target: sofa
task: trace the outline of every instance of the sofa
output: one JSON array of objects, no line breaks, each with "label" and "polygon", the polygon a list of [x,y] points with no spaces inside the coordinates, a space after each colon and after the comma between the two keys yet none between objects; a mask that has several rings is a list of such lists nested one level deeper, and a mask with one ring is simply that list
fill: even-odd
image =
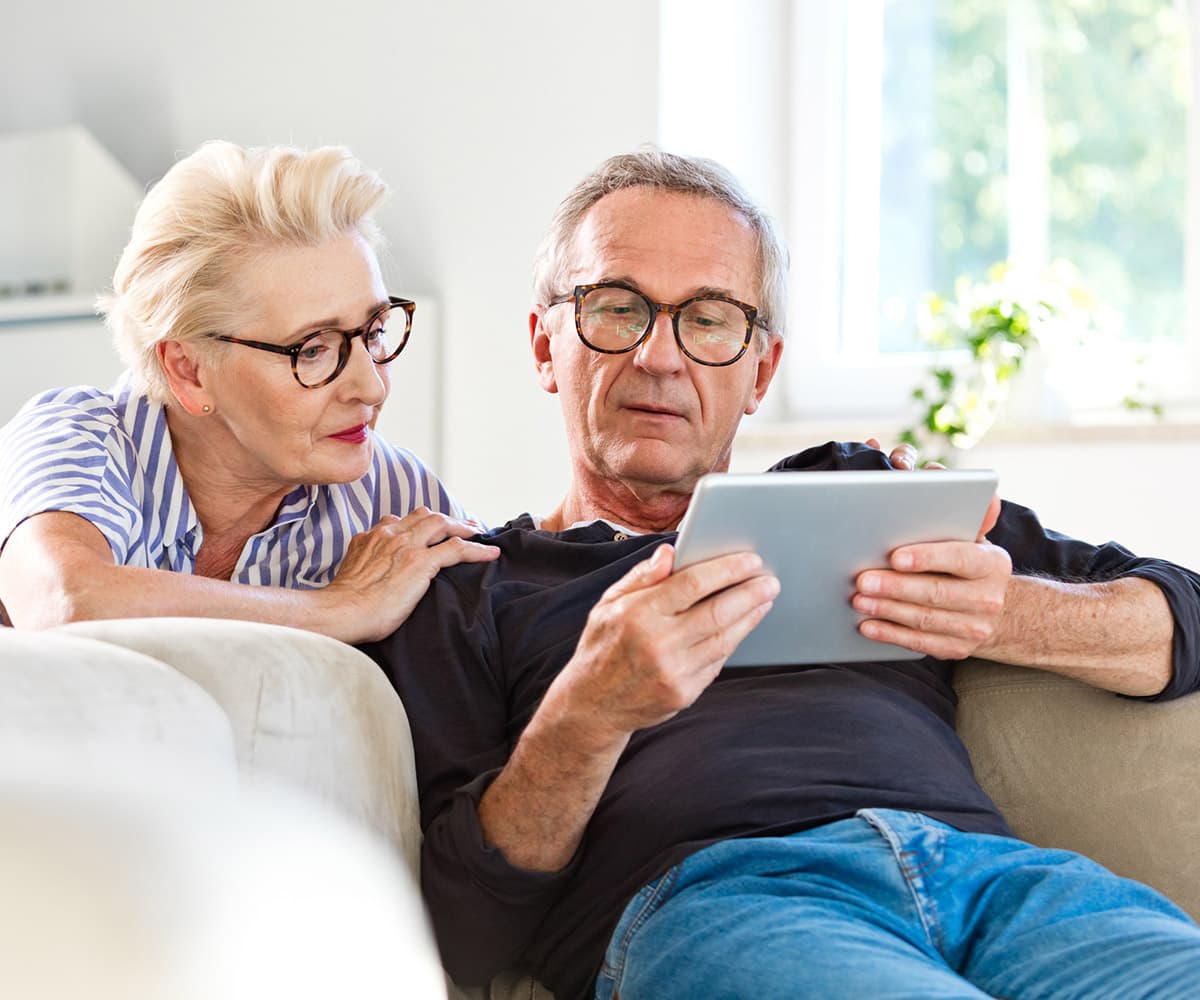
[{"label": "sofa", "polygon": [[[0,628],[0,748],[50,742],[69,745],[84,758],[114,744],[141,756],[181,752],[244,780],[265,777],[303,792],[385,843],[411,872],[416,873],[420,839],[409,726],[401,703],[374,663],[353,648],[314,634],[270,625],[199,619],[149,619],[76,623],[36,634]],[[1160,705],[1122,698],[1046,672],[968,660],[956,669],[960,729],[978,776],[1019,835],[1035,843],[1081,850],[1117,873],[1148,882],[1200,920],[1200,694]],[[542,987],[518,970],[499,976],[487,990],[449,991],[476,998],[550,998]],[[429,929],[421,922],[412,933],[425,949]]]}]

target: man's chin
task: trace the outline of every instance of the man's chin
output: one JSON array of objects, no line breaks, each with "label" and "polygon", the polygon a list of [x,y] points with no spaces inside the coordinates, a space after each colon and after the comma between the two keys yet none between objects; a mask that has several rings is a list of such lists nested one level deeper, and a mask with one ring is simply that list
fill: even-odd
[{"label": "man's chin", "polygon": [[610,464],[611,472],[622,481],[641,484],[646,486],[667,488],[673,491],[690,491],[700,476],[710,470],[677,445],[659,440],[641,440],[634,446],[624,449]]}]

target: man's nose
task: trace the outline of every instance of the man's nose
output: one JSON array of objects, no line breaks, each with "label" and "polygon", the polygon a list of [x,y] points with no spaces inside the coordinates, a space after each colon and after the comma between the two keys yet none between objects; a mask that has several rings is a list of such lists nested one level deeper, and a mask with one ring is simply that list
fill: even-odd
[{"label": "man's nose", "polygon": [[651,329],[636,351],[636,363],[645,370],[656,373],[668,373],[680,369],[685,363],[685,359],[676,340],[672,315],[664,309],[659,309],[654,318]]}]

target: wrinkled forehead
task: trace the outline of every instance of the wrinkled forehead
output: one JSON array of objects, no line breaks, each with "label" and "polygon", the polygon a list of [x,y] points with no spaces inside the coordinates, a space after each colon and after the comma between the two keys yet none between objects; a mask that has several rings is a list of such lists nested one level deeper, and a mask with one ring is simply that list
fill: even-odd
[{"label": "wrinkled forehead", "polygon": [[600,199],[585,212],[575,230],[564,261],[564,276],[570,284],[617,279],[636,282],[660,282],[670,277],[677,286],[722,287],[746,296],[757,288],[759,269],[758,237],[751,224],[741,212],[710,196],[645,187],[634,187],[613,192]]}]

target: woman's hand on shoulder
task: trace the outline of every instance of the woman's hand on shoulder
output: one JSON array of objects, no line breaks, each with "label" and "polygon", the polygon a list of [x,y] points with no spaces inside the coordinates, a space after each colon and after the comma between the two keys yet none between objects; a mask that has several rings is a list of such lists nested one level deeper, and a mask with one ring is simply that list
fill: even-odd
[{"label": "woman's hand on shoulder", "polygon": [[401,625],[425,593],[432,579],[443,568],[460,563],[494,561],[500,554],[497,547],[466,540],[480,532],[482,526],[472,521],[454,518],[420,506],[403,518],[386,514],[375,526],[351,539],[347,552],[332,581],[319,593],[329,615],[337,616],[333,626],[340,637],[349,642],[363,642],[383,639]]}]

